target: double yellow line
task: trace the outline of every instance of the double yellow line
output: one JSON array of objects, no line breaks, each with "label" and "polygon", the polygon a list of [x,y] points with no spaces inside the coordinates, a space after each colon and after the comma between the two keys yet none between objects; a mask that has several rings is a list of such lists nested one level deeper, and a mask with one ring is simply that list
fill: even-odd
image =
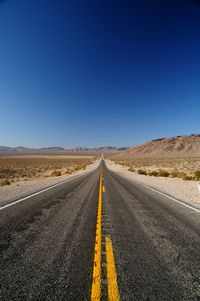
[{"label": "double yellow line", "polygon": [[99,194],[98,203],[97,221],[96,226],[96,231],[94,256],[93,273],[92,283],[91,298],[92,301],[94,300],[96,301],[100,300],[101,294],[101,241],[102,237],[101,233],[102,223],[102,200],[103,188],[102,177],[102,173],[101,171],[100,178]]},{"label": "double yellow line", "polygon": [[118,301],[119,299],[118,287],[117,282],[117,275],[115,266],[114,255],[111,239],[109,237],[105,237],[106,243],[106,253],[107,271],[108,290],[108,300],[111,301]]},{"label": "double yellow line", "polygon": [[[103,175],[101,171],[100,178],[99,191],[98,204],[97,221],[96,226],[95,247],[94,254],[93,275],[92,280],[91,297],[91,301],[101,301],[101,254],[102,246],[101,248],[102,238],[102,208],[103,192],[105,192],[105,189],[103,185]],[[110,237],[106,236],[105,238],[106,248],[106,260],[107,272],[108,294],[108,301],[119,301],[119,297],[117,281],[117,277],[114,258],[114,254],[112,244]]]}]

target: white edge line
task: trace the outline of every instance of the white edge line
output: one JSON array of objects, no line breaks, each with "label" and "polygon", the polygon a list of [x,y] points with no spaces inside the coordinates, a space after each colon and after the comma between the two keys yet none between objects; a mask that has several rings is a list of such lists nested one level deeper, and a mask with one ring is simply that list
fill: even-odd
[{"label": "white edge line", "polygon": [[164,196],[182,205],[199,213],[200,213],[200,209],[198,209],[183,202],[164,193],[159,191],[159,190],[152,188],[138,181],[128,177],[129,176],[125,176],[115,171],[114,171],[106,165],[108,169],[109,169],[115,173],[116,173],[122,177],[130,180],[131,181],[136,183],[148,189],[158,193],[159,194]]},{"label": "white edge line", "polygon": [[[25,197],[19,199],[15,201],[9,203],[0,207],[0,211],[7,208],[12,206],[23,201],[40,194],[51,189],[61,185],[67,182],[71,182],[70,181],[80,177],[84,175],[89,173],[89,172],[93,171],[93,169],[91,170],[89,170],[84,173],[83,173],[76,175],[75,175],[70,178],[56,184],[53,184],[53,185],[41,190],[31,194]],[[94,170],[100,166],[98,165]]]}]

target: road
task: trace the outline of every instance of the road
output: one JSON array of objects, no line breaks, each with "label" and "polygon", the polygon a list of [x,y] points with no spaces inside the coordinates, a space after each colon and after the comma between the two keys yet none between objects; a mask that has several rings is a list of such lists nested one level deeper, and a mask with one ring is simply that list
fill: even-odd
[{"label": "road", "polygon": [[[101,163],[97,169],[79,177],[15,204],[0,211],[0,300],[115,300],[200,300],[200,213],[179,204],[170,199],[120,176],[106,168],[105,164]],[[101,299],[98,292],[100,288]]]}]

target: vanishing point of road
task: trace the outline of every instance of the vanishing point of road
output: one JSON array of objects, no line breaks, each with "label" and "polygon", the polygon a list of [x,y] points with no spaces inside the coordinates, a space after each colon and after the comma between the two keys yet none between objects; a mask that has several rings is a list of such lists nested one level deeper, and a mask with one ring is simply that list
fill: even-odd
[{"label": "vanishing point of road", "polygon": [[0,208],[0,300],[6,301],[13,300],[93,300],[98,301],[139,300],[200,300],[200,212],[187,207],[169,198],[121,176],[108,169],[103,160],[98,167],[94,170],[39,193]]}]

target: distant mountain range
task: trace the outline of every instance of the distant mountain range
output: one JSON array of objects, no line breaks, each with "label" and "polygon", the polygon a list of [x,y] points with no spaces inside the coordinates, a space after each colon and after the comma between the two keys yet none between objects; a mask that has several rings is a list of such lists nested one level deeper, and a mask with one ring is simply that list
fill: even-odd
[{"label": "distant mountain range", "polygon": [[[86,152],[84,153],[93,152],[98,152],[102,153],[109,152],[116,152],[116,154],[118,156],[126,158],[153,157],[185,156],[200,156],[200,134],[193,134],[188,136],[179,136],[168,138],[163,138],[155,139],[151,141],[138,145],[134,147],[123,147],[105,146],[93,148],[83,147],[76,147],[68,149],[66,148],[55,146],[51,147],[39,148],[27,148],[22,146],[14,147],[0,146],[0,153],[63,153],[61,154],[69,153],[73,153]],[[121,154],[117,154],[119,152]]]},{"label": "distant mountain range", "polygon": [[39,148],[29,148],[20,146],[16,147],[10,147],[4,146],[0,146],[0,152],[26,152],[43,151],[65,151],[65,149],[61,147],[55,147]]},{"label": "distant mountain range", "polygon": [[[95,152],[103,153],[108,152],[114,152],[118,156],[126,158],[153,157],[185,156],[200,156],[200,134],[193,134],[188,136],[179,136],[168,138],[163,138],[155,139],[151,141],[138,145],[134,147],[125,147],[105,146],[93,148],[83,147],[65,148],[56,146],[40,148],[29,148],[21,146],[15,147],[0,146],[0,153],[59,153],[66,154],[64,153]],[[120,154],[116,153],[120,152]]]},{"label": "distant mountain range", "polygon": [[104,147],[93,148],[81,147],[77,147],[70,149],[65,149],[68,151],[76,152],[91,151],[97,151],[101,152],[104,151],[102,152],[109,151],[125,151],[129,149],[129,147],[122,147],[106,146],[102,146]]},{"label": "distant mountain range", "polygon": [[190,157],[198,156],[200,157],[200,134],[193,134],[188,136],[179,136],[168,138],[161,138],[153,140],[149,142],[144,143],[128,149],[128,150],[118,156],[122,158],[130,159],[132,158],[155,157],[187,157],[192,156]]},{"label": "distant mountain range", "polygon": [[55,146],[51,147],[39,148],[29,148],[21,146],[15,147],[0,146],[0,152],[7,153],[15,153],[40,152],[101,152],[124,151],[128,150],[128,147],[123,147],[105,146],[96,148],[78,147],[67,149],[60,147]]}]

